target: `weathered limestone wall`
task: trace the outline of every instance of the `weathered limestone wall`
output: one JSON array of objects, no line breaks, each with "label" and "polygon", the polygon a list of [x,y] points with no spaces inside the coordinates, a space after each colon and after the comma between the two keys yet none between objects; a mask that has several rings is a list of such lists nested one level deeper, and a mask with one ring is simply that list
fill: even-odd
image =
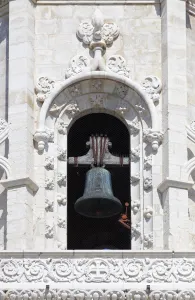
[{"label": "weathered limestone wall", "polygon": [[[97,5],[103,14],[105,21],[113,21],[120,27],[120,36],[106,52],[107,58],[113,54],[122,55],[126,60],[131,72],[130,77],[134,80],[141,81],[147,76],[152,74],[161,78],[161,29],[160,4],[154,5],[111,5]],[[36,7],[36,19],[35,30],[36,38],[35,49],[36,79],[43,75],[50,77],[55,81],[64,80],[65,72],[71,59],[78,54],[89,56],[89,51],[87,47],[86,50],[76,36],[76,31],[81,21],[85,19],[90,19],[97,6],[91,5],[67,5],[53,5],[43,6],[41,5]]]}]

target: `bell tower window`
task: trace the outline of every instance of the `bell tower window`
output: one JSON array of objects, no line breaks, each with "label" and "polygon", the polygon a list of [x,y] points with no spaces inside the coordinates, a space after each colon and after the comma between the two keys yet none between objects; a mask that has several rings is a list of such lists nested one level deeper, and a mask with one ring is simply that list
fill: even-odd
[{"label": "bell tower window", "polygon": [[[68,134],[68,156],[69,160],[68,167],[68,198],[67,205],[68,213],[67,217],[68,235],[68,249],[131,249],[130,222],[130,166],[129,162],[130,144],[130,139],[129,132],[124,123],[114,116],[104,113],[92,113],[78,119],[71,127]],[[86,209],[92,209],[89,201],[94,201],[94,198],[83,202],[84,207],[80,210],[80,214],[75,208],[75,204],[78,199],[85,198],[84,190],[89,187],[87,181],[87,172],[92,170],[90,158],[93,156],[94,160],[93,166],[98,172],[98,167],[104,173],[106,180],[110,175],[113,198],[111,196],[111,201],[115,198],[120,200],[121,212],[115,214],[107,217],[87,217]],[[109,142],[109,152],[105,161],[103,156],[107,142]],[[90,157],[89,154],[90,141],[91,141],[92,156]],[[104,183],[105,189],[109,189],[107,181]],[[96,186],[100,185],[100,188],[102,188],[101,178]],[[81,213],[84,208],[85,214]],[[92,215],[91,210],[88,215]],[[99,152],[96,150],[99,146]],[[104,199],[106,204],[108,200]],[[86,145],[88,141],[88,149]]]}]

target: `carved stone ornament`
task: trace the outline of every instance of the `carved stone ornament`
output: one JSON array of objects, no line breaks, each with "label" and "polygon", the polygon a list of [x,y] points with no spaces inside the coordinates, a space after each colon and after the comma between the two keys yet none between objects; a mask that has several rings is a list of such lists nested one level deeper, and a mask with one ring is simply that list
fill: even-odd
[{"label": "carved stone ornament", "polygon": [[[66,250],[66,245],[64,243],[60,242],[59,243],[58,241],[57,246],[60,250]],[[65,296],[66,298],[67,292],[68,291],[64,292],[64,295],[62,293],[62,297],[62,298],[60,298],[65,300],[65,298],[63,298],[63,296]]]},{"label": "carved stone ornament", "polygon": [[128,122],[128,124],[130,129],[130,133],[134,135],[137,135],[139,133],[140,129],[139,122],[135,121],[131,121],[133,122]]},{"label": "carved stone ornament", "polygon": [[[93,289],[89,290],[79,289],[72,290],[64,289],[57,288],[57,289],[50,288],[46,295],[45,289],[28,289],[8,289],[0,290],[0,299],[14,300],[12,299],[25,300],[32,299],[37,300],[42,299],[51,300],[60,299],[65,300],[69,299],[82,300],[88,300],[86,299],[97,300],[105,299],[112,300],[194,300],[195,295],[195,291],[187,289],[188,290],[170,290],[170,287],[166,290],[156,290],[148,293],[147,291],[143,290],[136,289],[126,290],[107,290]],[[58,248],[62,250],[66,250],[64,243],[58,242]],[[30,271],[32,272],[36,272],[36,266]]]},{"label": "carved stone ornament", "polygon": [[35,91],[37,96],[37,100],[41,102],[44,102],[53,89],[54,87],[54,81],[50,79],[47,77],[40,77],[38,80],[37,84],[35,88]]},{"label": "carved stone ornament", "polygon": [[147,206],[144,210],[144,218],[147,220],[151,219],[153,215],[153,208],[149,206]]},{"label": "carved stone ornament", "polygon": [[138,173],[131,175],[130,182],[132,184],[137,184],[140,180],[140,174]]},{"label": "carved stone ornament", "polygon": [[62,148],[58,146],[57,151],[57,158],[61,161],[66,161],[67,157],[67,150]]},{"label": "carved stone ornament", "polygon": [[146,77],[142,84],[144,90],[155,104],[158,103],[159,103],[160,95],[162,88],[161,82],[160,81],[157,77],[153,76],[149,76],[147,77]]},{"label": "carved stone ornament", "polygon": [[[158,258],[159,253],[152,252],[152,255],[147,253],[142,257],[134,255],[129,258],[119,259],[115,257],[108,257],[107,252],[103,258],[101,252],[101,258],[95,257],[94,258],[88,257],[80,258],[74,252],[74,257],[62,253],[61,256],[53,254],[50,258],[32,257],[32,251],[30,258],[26,258],[27,256],[20,258],[19,257],[13,258],[6,257],[4,252],[0,262],[0,277],[1,283],[19,283],[24,284],[25,289],[27,283],[35,284],[38,283],[71,283],[75,284],[82,283],[111,283],[115,284],[118,290],[121,291],[121,284],[126,283],[154,283],[175,283],[179,284],[184,283],[190,283],[194,284],[195,280],[195,258],[186,259],[181,257],[173,258],[167,256]],[[195,294],[188,290],[188,291],[178,292],[179,299],[195,300]],[[53,226],[49,225],[45,227],[48,234],[48,238],[52,238],[54,234]],[[184,292],[188,295],[193,296],[193,298],[184,298]],[[146,247],[148,247],[148,236],[145,236]],[[139,233],[139,225],[135,230]],[[14,300],[8,297],[2,299],[7,299]],[[167,293],[171,291],[169,286]],[[43,294],[46,290],[42,288]],[[172,298],[163,298],[167,300]],[[147,255],[151,255],[150,259]],[[8,290],[4,289],[5,293]],[[165,286],[162,287],[164,291]]]},{"label": "carved stone ornament", "polygon": [[70,119],[74,117],[74,116],[80,112],[80,110],[76,102],[72,102],[68,104],[65,109],[65,112]]},{"label": "carved stone ornament", "polygon": [[140,223],[135,223],[137,224],[133,224],[131,227],[131,231],[132,237],[137,238],[141,235],[141,227]]},{"label": "carved stone ornament", "polygon": [[127,67],[126,65],[126,61],[122,56],[118,55],[114,55],[110,57],[109,58],[106,63],[106,64],[108,71],[111,71],[120,75],[128,77],[130,76],[130,71]]},{"label": "carved stone ornament", "polygon": [[64,194],[58,193],[57,196],[57,201],[59,205],[64,205],[62,206],[66,205],[67,201],[66,195]]},{"label": "carved stone ornament", "polygon": [[150,177],[146,177],[144,180],[143,186],[144,184],[144,190],[147,191],[151,189],[152,187],[152,178]]},{"label": "carved stone ornament", "polygon": [[103,107],[106,105],[104,104],[107,99],[107,95],[102,93],[98,93],[96,94],[91,94],[90,97],[90,102],[92,107]]},{"label": "carved stone ornament", "polygon": [[124,113],[128,113],[130,109],[129,103],[128,102],[121,99],[120,99],[115,110],[115,111],[119,113],[123,116],[126,114]]},{"label": "carved stone ornament", "polygon": [[98,92],[102,91],[103,81],[99,79],[95,79],[91,80],[91,88],[92,92]]},{"label": "carved stone ornament", "polygon": [[143,240],[144,248],[147,249],[151,249],[153,246],[153,234],[151,233],[147,234],[145,234],[144,237],[144,242]]},{"label": "carved stone ornament", "polygon": [[115,86],[114,93],[115,94],[121,98],[123,99],[127,95],[128,91],[129,88],[125,85],[121,83],[117,83]]},{"label": "carved stone ornament", "polygon": [[138,210],[139,212],[140,206],[140,200],[132,200],[131,204],[131,208],[134,214],[137,214]]},{"label": "carved stone ornament", "polygon": [[52,238],[53,238],[54,234],[54,230],[53,226],[52,226],[49,224],[47,224],[45,228],[45,237],[49,239]]},{"label": "carved stone ornament", "polygon": [[152,155],[150,155],[144,158],[144,168],[146,169],[150,169],[152,166]]},{"label": "carved stone ornament", "polygon": [[108,23],[104,23],[103,15],[99,9],[96,9],[96,10],[92,18],[92,22],[91,20],[85,20],[81,22],[77,31],[77,35],[83,42],[85,44],[91,47],[92,47],[92,42],[96,42],[101,41],[106,45],[110,45],[114,42],[112,41],[117,38],[119,34],[119,30],[118,26],[114,23],[110,22]]},{"label": "carved stone ornament", "polygon": [[137,162],[140,158],[140,148],[138,145],[136,148],[132,148],[130,152],[131,161],[133,162]]},{"label": "carved stone ornament", "polygon": [[54,168],[54,157],[48,156],[46,156],[45,159],[45,168],[48,170],[53,170]]},{"label": "carved stone ornament", "polygon": [[61,118],[58,122],[57,127],[59,133],[65,135],[67,134],[67,126],[63,120]]},{"label": "carved stone ornament", "polygon": [[66,228],[66,220],[62,217],[58,217],[58,222],[57,220],[58,227],[62,228]]},{"label": "carved stone ornament", "polygon": [[38,149],[39,151],[43,151],[45,147],[45,145],[48,141],[49,136],[46,131],[47,130],[43,131],[45,130],[41,131],[39,130],[37,131],[36,131],[34,135],[34,139],[38,144]]},{"label": "carved stone ornament", "polygon": [[54,182],[53,178],[46,178],[45,181],[45,189],[49,190],[53,190],[54,188]]},{"label": "carved stone ornament", "polygon": [[54,206],[54,202],[53,201],[46,198],[45,203],[45,210],[48,212],[53,212]]},{"label": "carved stone ornament", "polygon": [[81,88],[80,84],[75,84],[71,86],[68,88],[68,91],[72,97],[76,97],[80,95],[81,93]]},{"label": "carved stone ornament", "polygon": [[48,139],[47,137],[48,142],[53,143],[54,141],[54,130],[51,129],[47,127],[46,129],[46,133],[48,137]]},{"label": "carved stone ornament", "polygon": [[71,59],[69,68],[67,70],[65,76],[67,78],[71,77],[84,71],[89,71],[90,69],[90,62],[88,58],[82,55],[79,55],[75,56]]},{"label": "carved stone ornament", "polygon": [[57,178],[57,182],[60,187],[62,186],[66,186],[66,175],[62,173],[58,173]]},{"label": "carved stone ornament", "polygon": [[155,151],[157,151],[160,143],[162,142],[163,138],[163,133],[159,131],[156,131],[150,128],[151,129],[148,129],[144,130],[143,134],[143,138],[145,142],[153,144],[152,145],[152,149]]}]

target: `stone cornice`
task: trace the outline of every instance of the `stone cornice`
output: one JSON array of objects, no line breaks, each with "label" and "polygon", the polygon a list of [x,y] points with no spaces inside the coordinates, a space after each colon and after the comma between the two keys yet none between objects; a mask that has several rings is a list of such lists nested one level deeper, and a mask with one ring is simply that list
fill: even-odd
[{"label": "stone cornice", "polygon": [[22,178],[14,179],[10,178],[6,180],[2,180],[1,179],[0,184],[2,184],[4,188],[9,189],[20,186],[26,186],[34,192],[37,192],[38,188],[38,186],[35,182],[34,180],[29,177],[24,177]]},{"label": "stone cornice", "polygon": [[168,178],[167,178],[160,184],[159,184],[158,188],[157,188],[160,193],[162,193],[167,190],[167,189],[171,187],[174,188],[186,189],[189,190],[194,184],[194,182],[190,181],[186,181],[176,180]]}]

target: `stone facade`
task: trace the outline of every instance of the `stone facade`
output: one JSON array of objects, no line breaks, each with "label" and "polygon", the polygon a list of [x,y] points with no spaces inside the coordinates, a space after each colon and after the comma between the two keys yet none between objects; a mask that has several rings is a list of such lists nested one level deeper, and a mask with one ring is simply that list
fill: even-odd
[{"label": "stone facade", "polygon": [[[195,299],[194,283],[195,237],[195,192],[193,187],[195,178],[195,92],[194,85],[195,5],[195,1],[165,0],[117,0],[112,3],[106,0],[33,0],[23,0],[7,1],[0,1],[0,191],[0,279],[2,283],[0,297],[12,299],[43,298],[66,298],[155,299]],[[71,126],[82,116],[98,112],[111,114],[125,124],[130,134],[130,166],[131,172],[129,182],[131,193],[131,249],[124,251],[77,251],[67,250],[67,184],[68,180],[67,167],[68,162],[67,139]]]}]

